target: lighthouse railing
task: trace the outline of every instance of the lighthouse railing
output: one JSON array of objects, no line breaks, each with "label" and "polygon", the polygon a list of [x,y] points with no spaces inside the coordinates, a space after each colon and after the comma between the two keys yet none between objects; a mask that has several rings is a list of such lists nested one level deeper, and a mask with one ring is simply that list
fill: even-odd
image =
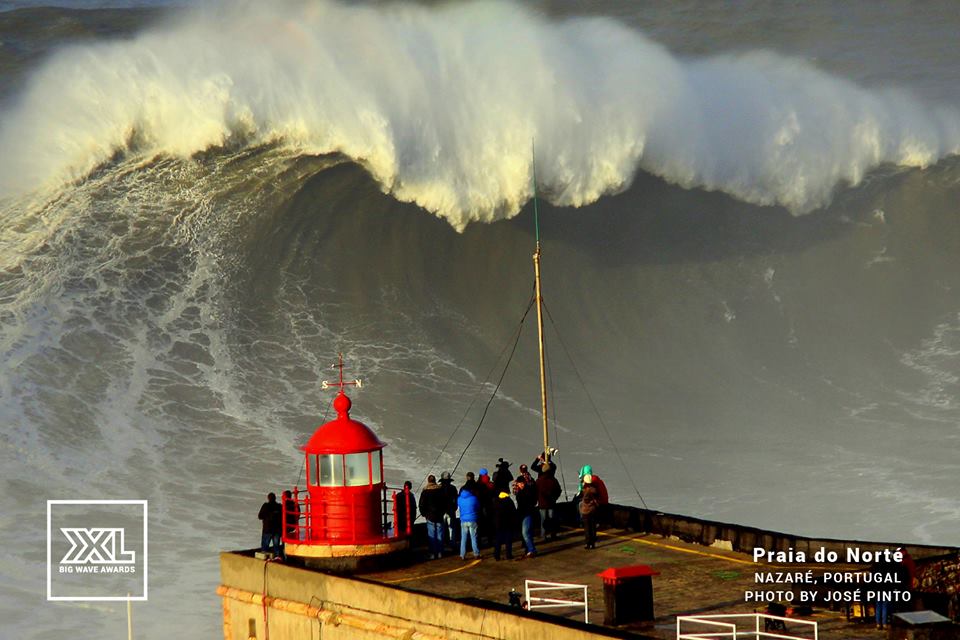
[{"label": "lighthouse railing", "polygon": [[[362,506],[357,502],[362,497],[350,492],[335,511],[328,511],[323,500],[312,500],[309,491],[293,488],[291,498],[282,500],[283,538],[284,543],[303,544],[364,543],[369,537],[358,533],[356,519],[370,506]],[[381,485],[378,500],[380,504],[377,515],[381,539],[396,539],[410,537],[413,533],[413,521],[406,515],[411,512],[415,499],[412,493],[401,488]]]},{"label": "lighthouse railing", "polygon": [[313,525],[313,516],[308,493],[295,487],[292,491],[292,499],[282,499],[282,510],[283,532],[282,539],[284,543],[298,543],[309,542]]},{"label": "lighthouse railing", "polygon": [[[397,538],[404,538],[413,536],[413,526],[414,518],[409,517],[413,510],[415,501],[414,495],[411,491],[398,487],[385,487],[384,512],[384,531],[386,537]],[[401,513],[400,504],[404,505]],[[386,492],[391,492],[387,498]]]}]

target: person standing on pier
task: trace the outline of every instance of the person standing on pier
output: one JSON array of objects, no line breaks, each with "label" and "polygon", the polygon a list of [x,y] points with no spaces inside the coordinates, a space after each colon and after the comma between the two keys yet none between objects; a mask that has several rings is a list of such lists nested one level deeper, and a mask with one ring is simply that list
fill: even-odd
[{"label": "person standing on pier", "polygon": [[525,464],[521,464],[520,469],[520,475],[514,483],[514,492],[516,496],[518,517],[521,521],[521,533],[523,542],[526,548],[526,558],[533,557],[536,553],[533,534],[534,517],[537,513],[537,505],[538,497],[536,485]]},{"label": "person standing on pier", "polygon": [[555,476],[556,465],[551,462],[545,470],[543,466],[543,454],[532,465],[533,470],[538,472],[538,476],[535,482],[537,493],[537,504],[541,519],[541,528],[544,541],[548,535],[555,539],[557,534],[557,527],[554,517],[554,511],[557,501],[562,493],[562,489]]},{"label": "person standing on pier", "polygon": [[283,552],[281,546],[281,535],[283,524],[282,506],[277,501],[275,493],[271,492],[267,497],[267,502],[263,503],[259,511],[258,516],[262,523],[261,551],[265,553],[272,551],[277,558],[283,558]]},{"label": "person standing on pier", "polygon": [[512,544],[512,536],[516,518],[516,508],[509,494],[505,491],[501,491],[493,501],[493,522],[495,534],[494,557],[499,562],[501,553],[501,546],[506,545],[506,559],[513,559]]},{"label": "person standing on pier", "polygon": [[[884,581],[898,585],[898,589],[909,592],[912,588],[913,574],[910,567],[913,561],[906,550],[899,550],[903,557],[901,562],[883,559],[873,563],[869,569],[869,573],[882,575]],[[874,592],[878,595],[874,601],[876,628],[881,630],[890,623],[892,615],[904,610],[904,606],[890,601],[888,597],[889,591],[878,590]]]},{"label": "person standing on pier", "polygon": [[599,514],[600,502],[600,494],[598,489],[593,483],[593,476],[587,473],[583,478],[583,485],[579,507],[579,511],[581,515],[585,536],[585,549],[594,549],[596,544],[597,533],[597,518]]},{"label": "person standing on pier", "polygon": [[443,496],[444,508],[444,533],[445,539],[455,551],[460,545],[460,524],[456,516],[458,505],[458,491],[454,485],[450,472],[444,472],[441,474],[440,485]]},{"label": "person standing on pier", "polygon": [[460,514],[461,531],[460,550],[460,556],[462,560],[466,560],[466,549],[468,537],[470,539],[474,558],[480,559],[477,529],[480,510],[480,501],[472,492],[477,484],[469,478],[468,481],[460,490],[458,498],[458,506]]},{"label": "person standing on pier", "polygon": [[[595,517],[598,522],[606,522],[609,500],[607,488],[603,481],[593,470],[591,465],[583,465],[579,472],[580,486],[579,488],[581,493],[574,498],[574,504],[578,505],[580,500],[585,482],[587,476],[591,477],[591,482],[598,491],[598,509]],[[578,518],[582,512],[577,508]]]},{"label": "person standing on pier", "polygon": [[399,535],[411,535],[412,531],[413,525],[417,517],[417,501],[412,489],[412,482],[408,480],[404,482],[403,490],[397,493],[394,498],[395,502],[396,520],[395,527]]},{"label": "person standing on pier", "polygon": [[420,495],[419,502],[420,510],[426,521],[428,541],[428,548],[431,560],[442,558],[444,534],[445,499],[442,488],[436,482],[435,476],[431,474],[427,479],[427,483]]},{"label": "person standing on pier", "polygon": [[486,540],[486,544],[492,546],[494,543],[494,533],[492,522],[493,503],[495,495],[492,481],[486,468],[481,468],[478,475],[476,495],[480,502],[481,513],[478,523],[478,537]]}]

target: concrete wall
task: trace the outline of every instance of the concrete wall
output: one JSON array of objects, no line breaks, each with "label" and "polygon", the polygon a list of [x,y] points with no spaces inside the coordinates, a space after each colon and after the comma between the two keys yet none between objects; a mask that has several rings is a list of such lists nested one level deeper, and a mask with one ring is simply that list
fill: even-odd
[{"label": "concrete wall", "polygon": [[[847,548],[858,548],[864,551],[876,551],[901,548],[907,550],[914,559],[940,556],[957,552],[959,548],[928,545],[805,537],[739,525],[700,519],[692,517],[618,505],[610,505],[609,520],[614,526],[639,532],[677,538],[683,541],[708,546],[718,546],[749,554],[756,546],[772,551],[794,549],[810,556],[822,547],[829,551],[837,551],[841,557],[845,557]],[[561,507],[562,515],[572,524],[574,514],[572,506],[567,503]]]},{"label": "concrete wall", "polygon": [[223,597],[225,640],[249,640],[251,627],[259,638],[266,638],[265,629],[268,624],[270,640],[289,640],[322,636],[326,640],[370,640],[382,638],[399,638],[407,640],[461,640],[482,638],[520,640],[564,640],[602,638],[637,638],[641,636],[568,621],[561,621],[536,613],[514,614],[509,608],[492,603],[473,604],[364,580],[331,575],[276,563],[269,563],[241,553],[226,552],[221,554],[221,585],[217,592]]}]

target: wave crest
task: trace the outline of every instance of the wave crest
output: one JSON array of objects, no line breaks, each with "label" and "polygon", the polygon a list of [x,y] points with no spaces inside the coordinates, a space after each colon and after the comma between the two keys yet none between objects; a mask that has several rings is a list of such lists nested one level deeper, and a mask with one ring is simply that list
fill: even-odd
[{"label": "wave crest", "polygon": [[126,41],[74,47],[55,56],[38,71],[17,107],[4,116],[0,139],[0,190],[17,194],[82,178],[118,152],[184,157],[223,145],[277,143],[303,154],[341,153],[364,165],[388,193],[438,214],[455,227],[514,215],[531,195],[531,140],[537,140],[539,181],[553,204],[579,206],[626,188],[639,168],[682,186],[721,190],[753,204],[782,205],[799,214],[825,205],[838,183],[856,184],[871,168],[886,162],[923,167],[960,150],[960,111],[928,106],[903,92],[866,90],[800,61],[765,52],[682,61],[641,34],[609,19],[585,18],[551,21],[510,2],[479,2],[434,8],[404,5],[348,6],[332,2],[249,2],[183,13],[176,22]]}]

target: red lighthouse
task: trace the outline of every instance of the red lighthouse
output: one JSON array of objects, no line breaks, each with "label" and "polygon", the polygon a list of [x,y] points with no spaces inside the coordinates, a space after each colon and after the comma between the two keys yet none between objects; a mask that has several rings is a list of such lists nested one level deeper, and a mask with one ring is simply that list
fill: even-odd
[{"label": "red lighthouse", "polygon": [[[391,526],[395,519],[396,491],[388,489],[384,478],[382,450],[386,446],[369,427],[350,417],[351,401],[344,391],[346,385],[360,385],[360,381],[343,382],[342,354],[339,363],[339,391],[332,404],[338,417],[318,427],[304,447],[307,491],[293,489],[293,502],[284,500],[284,542],[287,555],[308,558],[355,558],[385,554],[408,547],[407,531],[399,531]],[[400,501],[406,497],[401,490]]]}]

